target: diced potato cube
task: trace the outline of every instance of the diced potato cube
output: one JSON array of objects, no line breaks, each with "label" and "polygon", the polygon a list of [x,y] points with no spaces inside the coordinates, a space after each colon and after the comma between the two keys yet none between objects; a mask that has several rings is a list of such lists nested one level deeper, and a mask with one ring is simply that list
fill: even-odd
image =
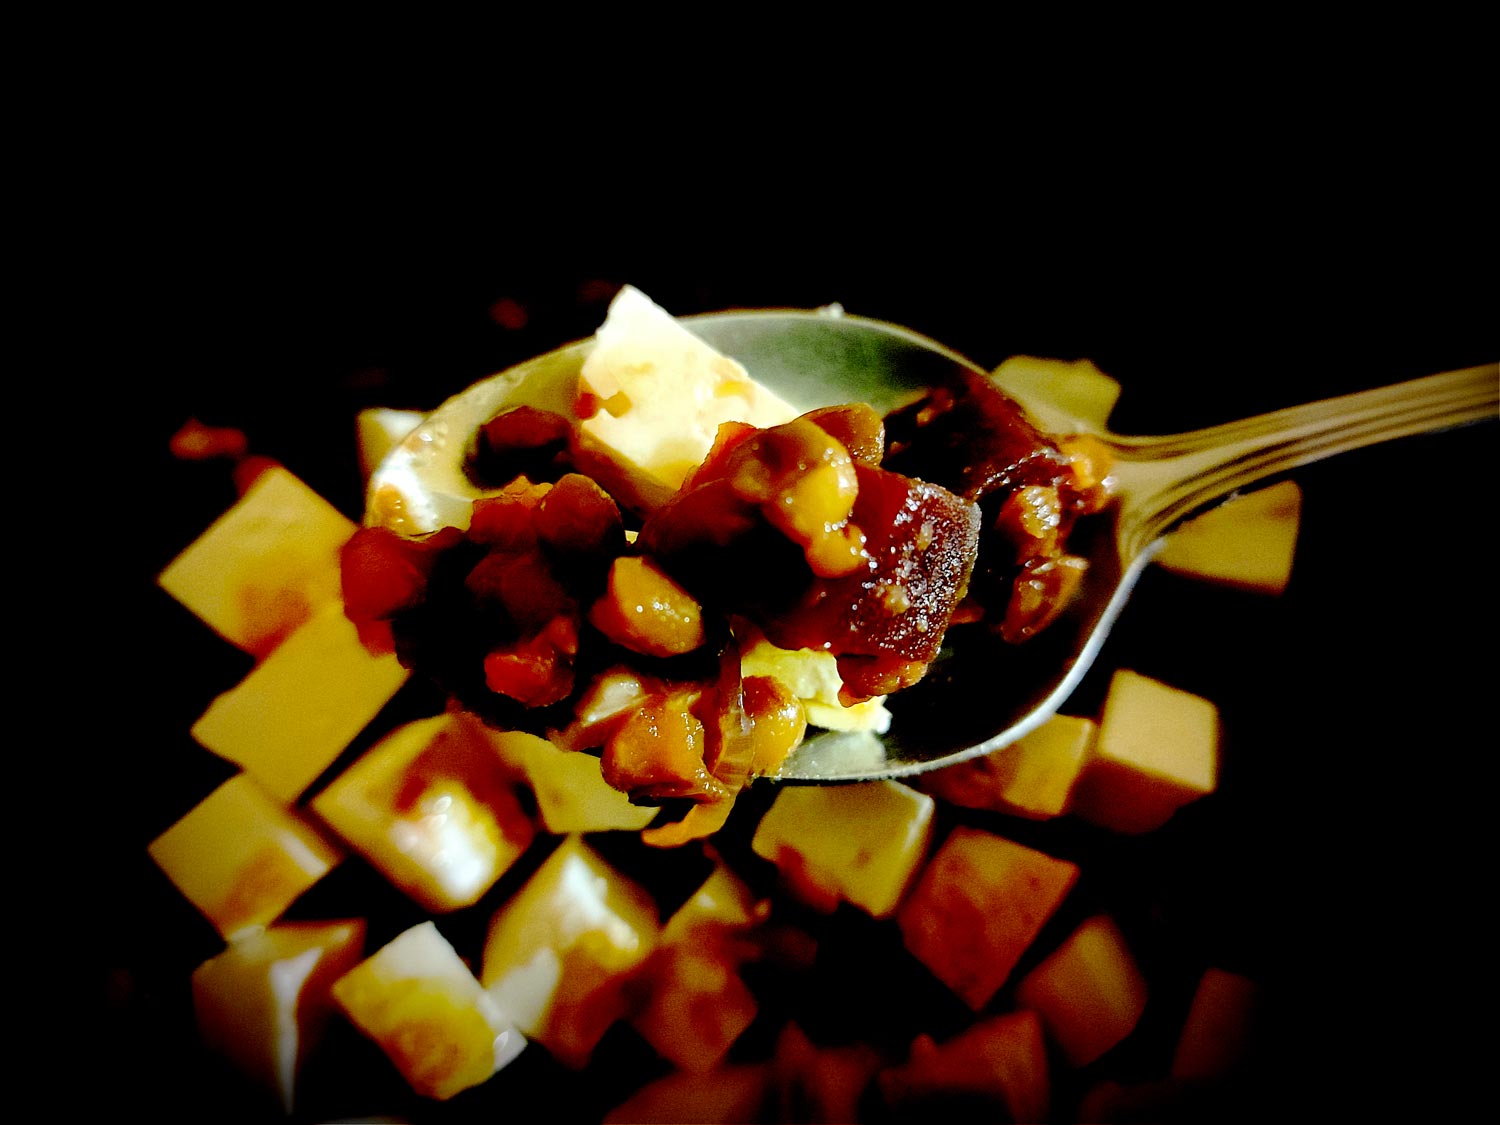
[{"label": "diced potato cube", "polygon": [[1064,943],[1022,979],[1017,990],[1018,1005],[1038,1011],[1046,1030],[1074,1066],[1086,1066],[1122,1041],[1134,1029],[1146,1006],[1147,984],[1117,925],[1108,915],[1095,915],[1084,921]]},{"label": "diced potato cube", "polygon": [[334,760],[401,687],[410,675],[394,655],[373,656],[362,644],[340,603],[324,607],[256,666],[241,682],[216,698],[192,727],[192,736],[212,752],[241,766],[279,799],[293,802]]},{"label": "diced potato cube", "polygon": [[1218,710],[1210,701],[1126,669],[1114,672],[1106,697],[1093,756],[1074,789],[1071,809],[1090,822],[1124,833],[1142,833],[1159,827],[1179,808],[1215,790],[1217,781],[1219,738]]},{"label": "diced potato cube", "polygon": [[934,799],[898,782],[883,780],[848,785],[783,788],[758,824],[751,845],[756,854],[775,863],[791,892],[815,907],[831,911],[841,899],[880,919],[894,912],[925,855],[931,835]]},{"label": "diced potato cube", "polygon": [[1016,742],[984,755],[919,775],[914,784],[924,792],[961,807],[997,811],[1034,819],[1049,819],[1065,812],[1070,794],[1090,755],[1097,733],[1097,724],[1090,719],[1057,715]]},{"label": "diced potato cube", "polygon": [[1078,879],[1077,866],[977,828],[958,826],[952,831],[924,870],[896,917],[907,949],[976,1012],[987,1005]]},{"label": "diced potato cube", "polygon": [[262,658],[322,608],[341,604],[339,550],[356,528],[352,522],[285,468],[274,466],[261,473],[241,498],[166,567],[158,579],[160,586],[231,643]]},{"label": "diced potato cube", "polygon": [[755,1017],[759,1005],[738,972],[747,950],[736,943],[735,932],[749,928],[759,917],[750,889],[728,868],[720,862],[702,886],[669,919],[645,972],[650,992],[642,1008],[631,1017],[632,1024],[649,1044],[681,1070],[704,1071],[714,1068]]},{"label": "diced potato cube", "polygon": [[352,968],[362,957],[366,923],[359,919],[319,923],[290,923],[247,932],[233,940],[225,951],[201,964],[191,977],[196,1020],[205,1043],[230,1059],[240,1070],[272,1094],[285,1113],[294,1112],[296,1085],[305,1059],[320,1040],[334,1008],[329,992],[332,982]]},{"label": "diced potato cube", "polygon": [[482,980],[501,1007],[513,1017],[524,1032],[569,1067],[582,1067],[609,1027],[629,1011],[625,988],[655,948],[660,927],[655,903],[645,890],[603,860],[575,834],[563,841],[491,920],[483,956]]},{"label": "diced potato cube", "polygon": [[992,374],[992,379],[1007,394],[1031,411],[1038,413],[1050,410],[1074,424],[1061,426],[1066,430],[1080,424],[1102,427],[1107,421],[1121,393],[1120,382],[1101,372],[1093,362],[1086,359],[1071,361],[1025,356],[1007,358]]},{"label": "diced potato cube", "polygon": [[148,853],[182,894],[213,924],[226,940],[275,920],[304,892],[341,861],[342,853],[297,815],[271,798],[246,774],[230,778],[148,845]]},{"label": "diced potato cube", "polygon": [[1211,967],[1200,978],[1174,1052],[1170,1073],[1174,1079],[1190,1081],[1212,1081],[1227,1078],[1248,1063],[1253,1041],[1253,1028],[1259,996],[1258,985],[1247,976]]},{"label": "diced potato cube", "polygon": [[657,808],[632,804],[625,793],[604,781],[598,755],[561,749],[547,740],[524,732],[489,732],[498,753],[526,776],[534,793],[542,823],[548,832],[558,835],[618,830],[635,831],[645,828],[657,816]]},{"label": "diced potato cube", "polygon": [[1296,482],[1286,481],[1234,498],[1181,526],[1169,536],[1163,549],[1155,556],[1155,563],[1172,572],[1238,588],[1274,595],[1282,593],[1289,582],[1299,530],[1302,493]]},{"label": "diced potato cube", "polygon": [[531,845],[535,830],[517,797],[518,776],[496,753],[478,720],[463,713],[447,713],[402,725],[381,739],[311,801],[313,811],[398,887],[432,912],[446,912],[474,904]]},{"label": "diced potato cube", "polygon": [[1267,594],[1281,594],[1292,579],[1292,565],[1302,521],[1302,490],[1294,479],[1230,499],[1174,530],[1154,561],[1174,573]]},{"label": "diced potato cube", "polygon": [[408,929],[333,984],[332,995],[354,1024],[384,1051],[417,1094],[443,1101],[492,1077],[525,1049],[525,1039],[481,985],[431,920]]},{"label": "diced potato cube", "polygon": [[902,1065],[884,1070],[879,1077],[880,1092],[888,1106],[909,1112],[921,1106],[924,1099],[964,1096],[993,1100],[1004,1109],[996,1118],[1027,1123],[1047,1120],[1051,1101],[1050,1077],[1041,1020],[1035,1011],[1023,1010],[982,1020],[940,1044],[924,1034],[913,1042],[909,1059]]},{"label": "diced potato cube", "polygon": [[389,452],[414,430],[425,416],[422,412],[407,410],[375,407],[361,410],[356,416],[356,440],[358,460],[362,476],[367,481]]},{"label": "diced potato cube", "polygon": [[686,1123],[693,1125],[726,1125],[763,1120],[762,1110],[771,1091],[771,1065],[766,1063],[730,1064],[707,1072],[672,1072],[649,1082],[604,1115],[604,1125],[638,1125],[643,1122],[667,1125]]}]

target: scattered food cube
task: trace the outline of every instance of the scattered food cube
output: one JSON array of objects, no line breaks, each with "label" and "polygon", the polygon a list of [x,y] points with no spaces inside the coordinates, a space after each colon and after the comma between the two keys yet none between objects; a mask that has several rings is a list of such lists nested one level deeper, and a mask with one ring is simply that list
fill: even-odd
[{"label": "scattered food cube", "polygon": [[600,758],[594,754],[562,749],[543,738],[523,732],[490,732],[489,736],[500,756],[524,774],[532,789],[543,826],[548,832],[558,835],[619,830],[638,831],[650,824],[659,811],[652,807],[632,804],[625,793],[609,785],[603,778]]},{"label": "scattered food cube", "polygon": [[956,826],[924,869],[896,917],[907,949],[974,1011],[983,1008],[997,992],[1078,879],[1078,867],[979,828]]},{"label": "scattered food cube", "polygon": [[286,1114],[294,1112],[296,1087],[301,1068],[311,1049],[320,1041],[334,1007],[329,991],[331,984],[362,958],[366,923],[359,919],[316,923],[289,923],[247,932],[235,938],[224,951],[200,965],[191,978],[196,1023],[206,1044],[231,1060],[247,1076],[271,1093]]},{"label": "scattered food cube", "polygon": [[226,940],[274,921],[302,894],[341,860],[341,853],[298,815],[273,799],[249,776],[240,774],[230,778],[148,845],[148,853],[176,887],[209,920]]},{"label": "scattered food cube", "polygon": [[752,895],[740,878],[720,862],[699,890],[669,918],[644,973],[648,999],[631,1017],[632,1024],[647,1042],[680,1070],[707,1071],[719,1065],[726,1053],[755,1018],[759,1004],[738,972],[749,949],[737,941],[736,934],[754,924],[758,917]]},{"label": "scattered food cube", "polygon": [[522,1052],[526,1041],[431,920],[405,931],[332,985],[333,997],[355,1025],[382,1048],[417,1094],[442,1101],[487,1080]]},{"label": "scattered food cube", "polygon": [[643,888],[605,862],[578,835],[566,837],[508,902],[491,919],[483,955],[482,983],[524,1032],[569,1067],[582,1067],[610,1026],[629,1012],[626,986],[638,973],[656,945],[660,926],[656,904]]},{"label": "scattered food cube", "polygon": [[826,1046],[815,1044],[796,1023],[787,1023],[777,1037],[772,1059],[773,1115],[767,1119],[776,1121],[851,1122],[864,1119],[860,1111],[864,1093],[874,1080],[882,1061],[879,1052],[869,1044],[857,1043]]},{"label": "scattered food cube", "polygon": [[1217,782],[1219,739],[1218,711],[1212,702],[1124,668],[1112,675],[1101,718],[1094,753],[1073,791],[1071,810],[1091,822],[1123,833],[1141,833],[1160,827],[1179,808],[1215,790]]},{"label": "scattered food cube", "polygon": [[1065,812],[1072,789],[1088,761],[1097,733],[1097,724],[1091,719],[1058,715],[1017,741],[992,752],[919,775],[914,782],[917,789],[960,807],[996,811],[1033,819],[1049,819]]},{"label": "scattered food cube", "polygon": [[446,912],[475,904],[531,845],[536,830],[517,798],[518,776],[498,755],[478,719],[456,711],[410,722],[394,729],[330,782],[311,802],[312,810],[394,884],[430,911]]},{"label": "scattered food cube", "polygon": [[1289,583],[1299,530],[1302,494],[1296,482],[1286,481],[1247,494],[1238,496],[1182,525],[1169,536],[1154,561],[1168,571],[1208,581],[1272,595],[1281,594]]},{"label": "scattered food cube", "polygon": [[1045,1041],[1039,1015],[1028,1009],[980,1020],[941,1044],[924,1034],[914,1041],[907,1062],[880,1072],[878,1084],[886,1105],[903,1112],[902,1120],[926,1103],[957,1097],[981,1099],[997,1103],[996,1119],[1020,1122],[1047,1121],[1052,1097]]},{"label": "scattered food cube", "polygon": [[1073,1066],[1086,1066],[1122,1041],[1136,1027],[1147,1001],[1147,984],[1117,925],[1109,916],[1100,914],[1085,920],[1061,945],[1022,979],[1017,990],[1017,1004],[1038,1012],[1049,1034]]},{"label": "scattered food cube", "polygon": [[1006,359],[992,374],[992,379],[1004,392],[1031,411],[1053,410],[1074,423],[1101,427],[1105,425],[1121,393],[1119,382],[1101,371],[1093,362],[1086,359],[1072,361],[1026,356],[1016,356]]},{"label": "scattered food cube", "polygon": [[925,856],[931,833],[934,799],[898,782],[883,780],[846,785],[785,787],[758,824],[752,840],[753,851],[776,865],[792,894],[818,909],[832,910],[841,899],[880,919],[893,913]]},{"label": "scattered food cube", "polygon": [[1174,1052],[1170,1073],[1172,1078],[1187,1081],[1214,1081],[1226,1078],[1248,1063],[1253,1043],[1253,1027],[1259,994],[1257,983],[1243,975],[1211,967],[1200,978]]},{"label": "scattered food cube", "polygon": [[603,1116],[604,1125],[639,1125],[645,1121],[661,1125],[730,1125],[761,1120],[763,1108],[771,1090],[771,1066],[767,1063],[730,1064],[707,1072],[672,1072],[650,1081]]},{"label": "scattered food cube", "polygon": [[159,585],[228,641],[259,658],[265,656],[324,607],[341,604],[339,550],[356,528],[352,522],[293,474],[278,465],[262,472],[238,501],[168,565],[158,578]]},{"label": "scattered food cube", "polygon": [[356,628],[345,616],[340,602],[324,607],[259,663],[241,682],[216,698],[192,727],[192,736],[209,751],[237,764],[258,779],[272,795],[293,802],[326,769],[407,680],[409,674],[393,654],[374,656],[361,644]]}]

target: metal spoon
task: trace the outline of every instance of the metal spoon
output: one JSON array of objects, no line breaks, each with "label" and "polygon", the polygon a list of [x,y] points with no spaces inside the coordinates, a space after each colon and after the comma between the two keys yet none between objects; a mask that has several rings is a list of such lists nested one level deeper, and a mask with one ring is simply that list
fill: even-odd
[{"label": "metal spoon", "polygon": [[[1100,424],[1067,415],[1044,400],[1021,402],[1049,433],[1090,433],[1113,451],[1117,504],[1090,529],[1079,528],[1069,546],[1091,560],[1083,591],[1063,616],[1037,637],[1016,647],[978,630],[952,629],[943,653],[920,683],[889,699],[893,720],[889,733],[818,732],[789,757],[776,780],[795,782],[842,782],[911,775],[989,752],[1021,737],[1054,715],[1085,676],[1141,574],[1176,525],[1219,499],[1268,476],[1370,444],[1495,418],[1500,401],[1500,365],[1489,364],[1299,406],[1188,433],[1145,437],[1114,434]],[[739,360],[754,377],[803,409],[862,400],[883,413],[908,401],[955,366],[985,374],[975,363],[916,332],[832,309],[740,311],[683,318],[689,329],[712,347]],[[371,479],[366,520],[413,534],[463,520],[478,492],[463,473],[464,459],[476,429],[504,405],[519,402],[567,412],[575,378],[592,342],[582,340],[481,381],[442,405],[391,453]]]}]

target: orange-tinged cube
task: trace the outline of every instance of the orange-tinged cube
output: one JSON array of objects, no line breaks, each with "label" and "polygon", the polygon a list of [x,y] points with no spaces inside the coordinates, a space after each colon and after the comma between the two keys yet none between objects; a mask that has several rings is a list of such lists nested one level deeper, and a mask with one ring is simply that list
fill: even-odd
[{"label": "orange-tinged cube", "polygon": [[1135,1027],[1145,1007],[1148,994],[1146,981],[1113,918],[1100,914],[1085,920],[1061,945],[1022,979],[1017,990],[1017,1005],[1038,1011],[1046,1030],[1074,1066],[1086,1066],[1122,1041]]},{"label": "orange-tinged cube", "polygon": [[604,1115],[604,1125],[638,1125],[643,1122],[664,1123],[680,1122],[708,1125],[758,1121],[764,1119],[762,1113],[772,1090],[771,1064],[765,1063],[742,1063],[726,1065],[707,1072],[674,1071],[648,1082]]},{"label": "orange-tinged cube", "polygon": [[1070,809],[1088,821],[1123,833],[1141,833],[1160,827],[1179,808],[1215,790],[1217,782],[1220,718],[1213,702],[1127,669],[1118,669],[1112,677],[1101,716],[1094,754],[1074,789]]},{"label": "orange-tinged cube", "polygon": [[1197,579],[1271,595],[1280,595],[1289,583],[1299,530],[1302,494],[1296,482],[1286,481],[1234,498],[1175,529],[1153,561],[1169,571]]},{"label": "orange-tinged cube", "polygon": [[973,1010],[982,1009],[997,992],[1078,879],[1077,866],[980,829],[957,826],[924,869],[897,917],[906,948]]},{"label": "orange-tinged cube", "polygon": [[656,904],[643,888],[608,864],[576,834],[565,838],[510,900],[492,917],[484,949],[481,980],[494,998],[524,1032],[569,1067],[582,1067],[609,1027],[628,1013],[627,985],[638,974],[657,943],[660,926]]},{"label": "orange-tinged cube", "polygon": [[982,1020],[940,1044],[925,1034],[914,1040],[908,1060],[879,1074],[879,1086],[886,1105],[910,1112],[926,1099],[964,1095],[991,1100],[1003,1107],[1002,1119],[1020,1122],[1046,1121],[1052,1099],[1045,1041],[1040,1017],[1034,1011],[1022,1010]]},{"label": "orange-tinged cube", "polygon": [[229,779],[148,845],[148,853],[182,894],[212,923],[226,940],[274,921],[304,892],[341,861],[342,853],[310,824],[271,797],[249,776],[241,774]]},{"label": "orange-tinged cube", "polygon": [[541,822],[548,832],[558,835],[619,830],[638,831],[650,824],[659,811],[652,807],[632,804],[625,793],[609,785],[603,778],[600,757],[589,753],[561,749],[547,740],[524,732],[490,732],[490,738],[502,758],[525,775],[534,794]]},{"label": "orange-tinged cube", "polygon": [[442,913],[468,906],[480,899],[529,847],[536,831],[518,799],[519,775],[496,753],[487,730],[471,715],[453,712],[407,723],[389,733],[334,779],[311,803],[312,810],[394,884],[430,911]]},{"label": "orange-tinged cube", "polygon": [[196,1020],[204,1041],[274,1096],[284,1113],[294,1112],[296,1085],[305,1059],[321,1039],[334,1008],[329,991],[331,984],[361,959],[366,925],[361,919],[330,922],[282,924],[241,934],[221,953],[201,964],[192,974],[192,990]]},{"label": "orange-tinged cube", "polygon": [[1097,723],[1087,718],[1057,715],[1016,742],[984,755],[919,775],[915,782],[918,788],[942,800],[962,807],[997,811],[1033,819],[1049,819],[1065,812],[1071,792],[1088,760],[1097,734]]},{"label": "orange-tinged cube", "polygon": [[366,650],[339,603],[324,607],[276,648],[238,684],[216,698],[192,727],[192,736],[208,750],[242,767],[277,797],[290,804],[316,780],[401,687],[410,675],[394,655],[375,656]]},{"label": "orange-tinged cube", "polygon": [[758,824],[751,845],[756,854],[776,864],[792,893],[815,907],[832,910],[841,899],[880,919],[894,912],[926,854],[931,834],[934,799],[898,782],[881,780],[848,785],[783,788]]},{"label": "orange-tinged cube", "polygon": [[1217,968],[1209,968],[1199,980],[1174,1052],[1170,1073],[1171,1078],[1188,1081],[1213,1081],[1227,1078],[1245,1065],[1250,1057],[1259,991],[1256,982],[1240,974]]},{"label": "orange-tinged cube", "polygon": [[729,1049],[755,1018],[759,1004],[738,971],[748,951],[737,943],[735,934],[752,926],[761,915],[747,886],[728,868],[720,862],[697,891],[672,916],[662,930],[661,939],[645,971],[649,992],[644,1005],[630,1018],[633,1025],[648,1043],[681,1070],[706,1071],[718,1066]]},{"label": "orange-tinged cube", "polygon": [[159,585],[228,641],[261,658],[324,607],[341,604],[339,550],[355,529],[355,524],[286,469],[278,466],[263,471],[239,500],[169,564],[158,578]]},{"label": "orange-tinged cube", "polygon": [[443,1101],[487,1080],[516,1057],[525,1046],[525,1039],[474,977],[462,959],[431,920],[408,929],[333,984],[332,996],[360,1031],[379,1045],[417,1094]]}]

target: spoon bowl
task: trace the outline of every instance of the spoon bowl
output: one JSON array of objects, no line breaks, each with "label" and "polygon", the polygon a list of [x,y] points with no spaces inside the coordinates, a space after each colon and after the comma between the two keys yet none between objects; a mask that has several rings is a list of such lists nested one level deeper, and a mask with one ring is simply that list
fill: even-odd
[{"label": "spoon bowl", "polygon": [[[1010,645],[982,629],[954,629],[924,679],[887,701],[893,717],[889,732],[815,732],[786,760],[775,781],[812,783],[847,782],[913,775],[990,752],[1027,734],[1056,713],[1088,672],[1141,574],[1175,526],[1214,503],[1257,481],[1364,445],[1495,418],[1500,400],[1500,365],[1489,364],[1296,407],[1189,433],[1142,437],[1113,434],[1100,421],[1071,416],[1051,399],[1008,390],[1047,433],[1088,433],[1108,447],[1115,459],[1112,477],[1115,501],[1107,512],[1079,524],[1069,548],[1090,560],[1082,591],[1053,625],[1022,645]],[[709,346],[738,360],[754,377],[799,409],[864,401],[882,414],[911,400],[956,368],[985,375],[983,367],[934,341],[900,326],[844,314],[837,306],[825,309],[736,311],[683,318],[683,323]],[[481,494],[462,470],[476,429],[504,405],[522,403],[567,412],[574,382],[593,342],[581,340],[477,383],[439,407],[393,450],[371,478],[365,521],[416,534],[466,520],[468,505]]]}]

